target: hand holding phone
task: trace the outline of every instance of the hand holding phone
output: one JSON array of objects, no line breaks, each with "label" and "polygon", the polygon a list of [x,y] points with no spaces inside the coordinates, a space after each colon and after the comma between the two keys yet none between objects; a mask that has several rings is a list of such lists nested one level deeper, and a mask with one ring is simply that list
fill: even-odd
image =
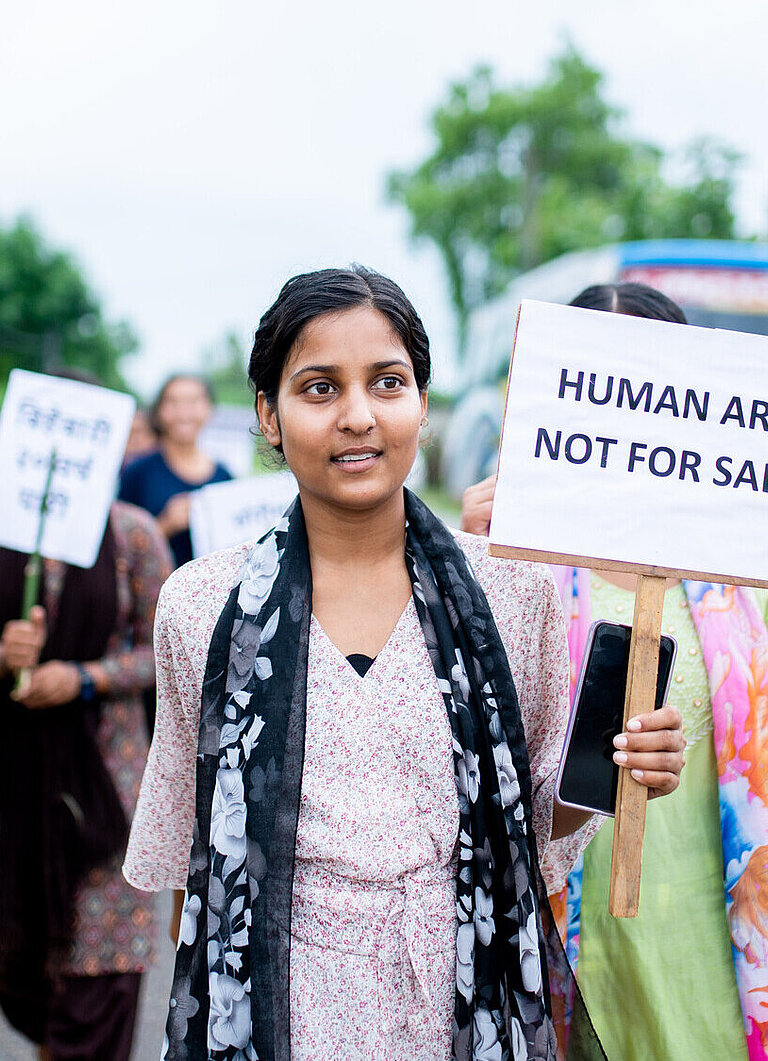
[{"label": "hand holding phone", "polygon": [[[631,634],[631,627],[607,621],[597,621],[590,629],[559,770],[556,791],[558,801],[565,805],[613,816],[620,768],[614,761],[614,738],[622,731],[622,726]],[[674,638],[662,634],[655,708],[661,708],[667,696],[677,647]]]}]

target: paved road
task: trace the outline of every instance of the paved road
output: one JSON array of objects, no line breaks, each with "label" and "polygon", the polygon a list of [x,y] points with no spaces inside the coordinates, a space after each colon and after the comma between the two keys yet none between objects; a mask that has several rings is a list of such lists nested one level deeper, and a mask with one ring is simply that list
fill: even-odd
[{"label": "paved road", "polygon": [[[174,949],[168,938],[167,931],[171,907],[171,892],[166,892],[158,896],[157,914],[158,926],[157,962],[144,979],[137,1026],[131,1061],[159,1061],[173,969]],[[28,1041],[15,1033],[8,1025],[0,1013],[0,1060],[5,1061],[38,1061],[38,1054]]]}]

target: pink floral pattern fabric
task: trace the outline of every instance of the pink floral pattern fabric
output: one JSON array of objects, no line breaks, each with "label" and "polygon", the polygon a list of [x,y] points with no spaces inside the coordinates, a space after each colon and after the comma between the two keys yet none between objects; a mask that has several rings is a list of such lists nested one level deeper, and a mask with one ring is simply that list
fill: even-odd
[{"label": "pink floral pattern fabric", "polygon": [[[453,878],[458,812],[449,723],[412,600],[370,671],[361,679],[313,620],[310,636],[306,747],[296,856],[291,981],[295,1056],[307,1060],[332,1056],[332,1043],[350,1044],[347,1056],[401,1058],[417,1056],[449,1057],[456,964],[456,926]],[[129,845],[124,873],[137,887],[185,887],[194,813],[194,770],[200,697],[208,644],[217,618],[249,550],[245,545],[198,561],[176,572],[161,595],[156,634],[158,661],[158,724]],[[549,844],[555,774],[567,716],[568,663],[561,610],[554,586],[542,567],[491,560],[485,540],[461,534],[458,539],[473,565],[496,618],[516,684],[530,752],[534,794],[534,825],[549,884],[561,881],[590,834]]]}]

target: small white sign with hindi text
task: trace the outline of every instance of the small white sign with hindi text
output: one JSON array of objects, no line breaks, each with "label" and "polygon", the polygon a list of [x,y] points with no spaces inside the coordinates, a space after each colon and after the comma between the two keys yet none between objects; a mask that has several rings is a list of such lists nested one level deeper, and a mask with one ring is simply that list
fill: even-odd
[{"label": "small white sign with hindi text", "polygon": [[590,567],[617,567],[648,573],[745,584],[768,584],[768,337],[695,327],[526,300],[520,307],[512,357],[490,537],[492,553]]},{"label": "small white sign with hindi text", "polygon": [[55,458],[41,548],[42,556],[86,568],[93,566],[102,539],[135,406],[133,397],[81,382],[16,369],[11,372],[0,417],[0,545],[29,554],[34,549],[40,518],[41,502],[53,451]]},{"label": "small white sign with hindi text", "polygon": [[260,537],[275,525],[298,492],[298,485],[293,475],[287,471],[208,485],[190,495],[190,529],[194,556],[199,557]]}]

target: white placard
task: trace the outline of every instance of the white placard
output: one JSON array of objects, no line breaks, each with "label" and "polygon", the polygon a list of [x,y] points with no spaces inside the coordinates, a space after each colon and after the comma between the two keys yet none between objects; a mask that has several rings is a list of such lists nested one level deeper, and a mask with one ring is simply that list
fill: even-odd
[{"label": "white placard", "polygon": [[256,442],[253,432],[257,420],[253,407],[245,407],[226,404],[215,405],[210,418],[198,437],[198,447],[213,460],[221,463],[237,478],[248,476],[253,471]]},{"label": "white placard", "polygon": [[85,383],[15,369],[11,373],[0,417],[0,545],[27,553],[34,549],[39,522],[39,510],[52,450],[57,450],[41,551],[43,556],[86,568],[93,567],[104,532],[135,407],[133,397]]},{"label": "white placard", "polygon": [[190,529],[194,556],[198,557],[254,539],[258,538],[275,525],[298,491],[298,486],[293,475],[288,471],[212,484],[190,494]]},{"label": "white placard", "polygon": [[601,560],[656,574],[675,573],[717,581],[768,584],[768,338],[524,300],[520,308],[510,374],[490,539],[492,546],[515,549],[518,555],[597,567]]}]

